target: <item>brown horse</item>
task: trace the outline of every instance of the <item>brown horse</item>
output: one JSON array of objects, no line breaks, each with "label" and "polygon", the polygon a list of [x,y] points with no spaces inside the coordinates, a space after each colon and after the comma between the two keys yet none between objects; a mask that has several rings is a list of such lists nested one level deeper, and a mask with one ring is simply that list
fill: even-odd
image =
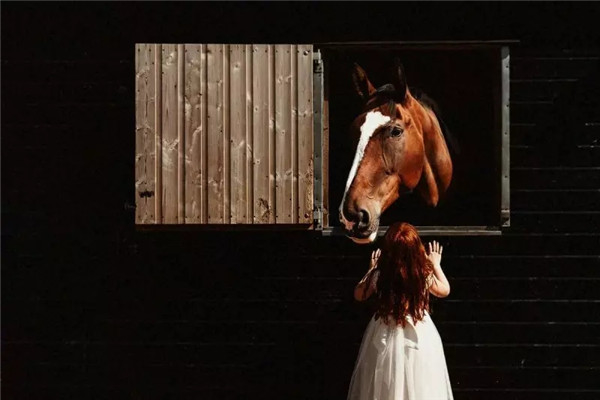
[{"label": "brown horse", "polygon": [[450,185],[453,169],[451,157],[438,119],[432,107],[424,98],[418,99],[408,89],[402,65],[397,59],[394,65],[393,82],[376,89],[369,80],[365,71],[355,63],[353,74],[354,85],[358,93],[365,101],[364,109],[351,125],[350,132],[358,138],[358,144],[339,211],[339,216],[348,236],[357,243],[370,243],[376,238],[381,214],[404,193],[416,191],[429,206],[435,207]]}]

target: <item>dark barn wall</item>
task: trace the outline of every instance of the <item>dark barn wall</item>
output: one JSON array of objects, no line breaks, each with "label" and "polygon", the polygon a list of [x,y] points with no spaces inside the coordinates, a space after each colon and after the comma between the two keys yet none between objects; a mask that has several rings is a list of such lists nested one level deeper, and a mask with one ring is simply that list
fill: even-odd
[{"label": "dark barn wall", "polygon": [[512,227],[501,237],[444,237],[444,266],[453,288],[449,299],[434,302],[434,318],[443,339],[456,399],[596,399],[600,397],[600,298],[597,287],[600,282],[600,189],[599,34],[587,17],[599,14],[594,3],[517,4],[513,3],[418,4],[402,3],[276,4],[204,3],[171,5],[139,2],[127,4],[5,3],[2,9],[2,389],[4,399],[226,399],[231,398],[344,399],[369,309],[352,301],[352,286],[363,274],[371,247],[359,247],[343,237],[322,237],[312,232],[238,231],[136,232],[133,226],[134,182],[134,42],[308,42],[346,40],[451,40],[520,39],[511,56],[511,181]]}]

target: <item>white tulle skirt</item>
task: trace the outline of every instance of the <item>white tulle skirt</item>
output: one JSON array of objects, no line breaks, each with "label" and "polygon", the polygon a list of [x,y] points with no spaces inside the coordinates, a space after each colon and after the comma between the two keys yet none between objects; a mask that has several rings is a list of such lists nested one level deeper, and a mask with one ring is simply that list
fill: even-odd
[{"label": "white tulle skirt", "polygon": [[430,316],[426,314],[423,320],[415,324],[411,317],[407,317],[406,327],[386,325],[382,320],[371,319],[365,331],[351,380],[347,400],[447,400],[453,398],[442,342],[439,334]]}]

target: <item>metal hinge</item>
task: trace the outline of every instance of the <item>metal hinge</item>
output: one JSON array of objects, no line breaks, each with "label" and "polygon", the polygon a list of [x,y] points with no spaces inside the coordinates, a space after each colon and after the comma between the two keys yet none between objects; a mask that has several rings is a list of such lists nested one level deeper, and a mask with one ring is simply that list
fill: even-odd
[{"label": "metal hinge", "polygon": [[509,227],[510,225],[510,210],[506,209],[502,209],[501,212],[501,226],[505,227]]},{"label": "metal hinge", "polygon": [[320,74],[323,73],[323,61],[320,57],[320,52],[316,52],[314,53],[313,64],[313,72],[316,73]]},{"label": "metal hinge", "polygon": [[313,224],[316,230],[317,229],[321,229],[322,227],[322,213],[321,208],[322,207],[316,206],[313,211]]}]

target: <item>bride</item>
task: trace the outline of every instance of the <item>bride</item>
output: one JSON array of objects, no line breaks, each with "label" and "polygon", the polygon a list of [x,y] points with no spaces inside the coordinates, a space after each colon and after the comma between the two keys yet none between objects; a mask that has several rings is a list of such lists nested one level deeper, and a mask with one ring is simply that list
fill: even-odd
[{"label": "bride", "polygon": [[377,250],[372,253],[369,270],[355,288],[354,296],[359,302],[374,296],[376,310],[365,331],[349,387],[348,400],[444,400],[453,399],[441,338],[429,314],[429,294],[439,297],[447,297],[451,287],[440,265],[443,248],[437,242],[429,243],[427,253],[415,228],[407,223],[394,223],[387,231],[383,240],[382,250]]}]

